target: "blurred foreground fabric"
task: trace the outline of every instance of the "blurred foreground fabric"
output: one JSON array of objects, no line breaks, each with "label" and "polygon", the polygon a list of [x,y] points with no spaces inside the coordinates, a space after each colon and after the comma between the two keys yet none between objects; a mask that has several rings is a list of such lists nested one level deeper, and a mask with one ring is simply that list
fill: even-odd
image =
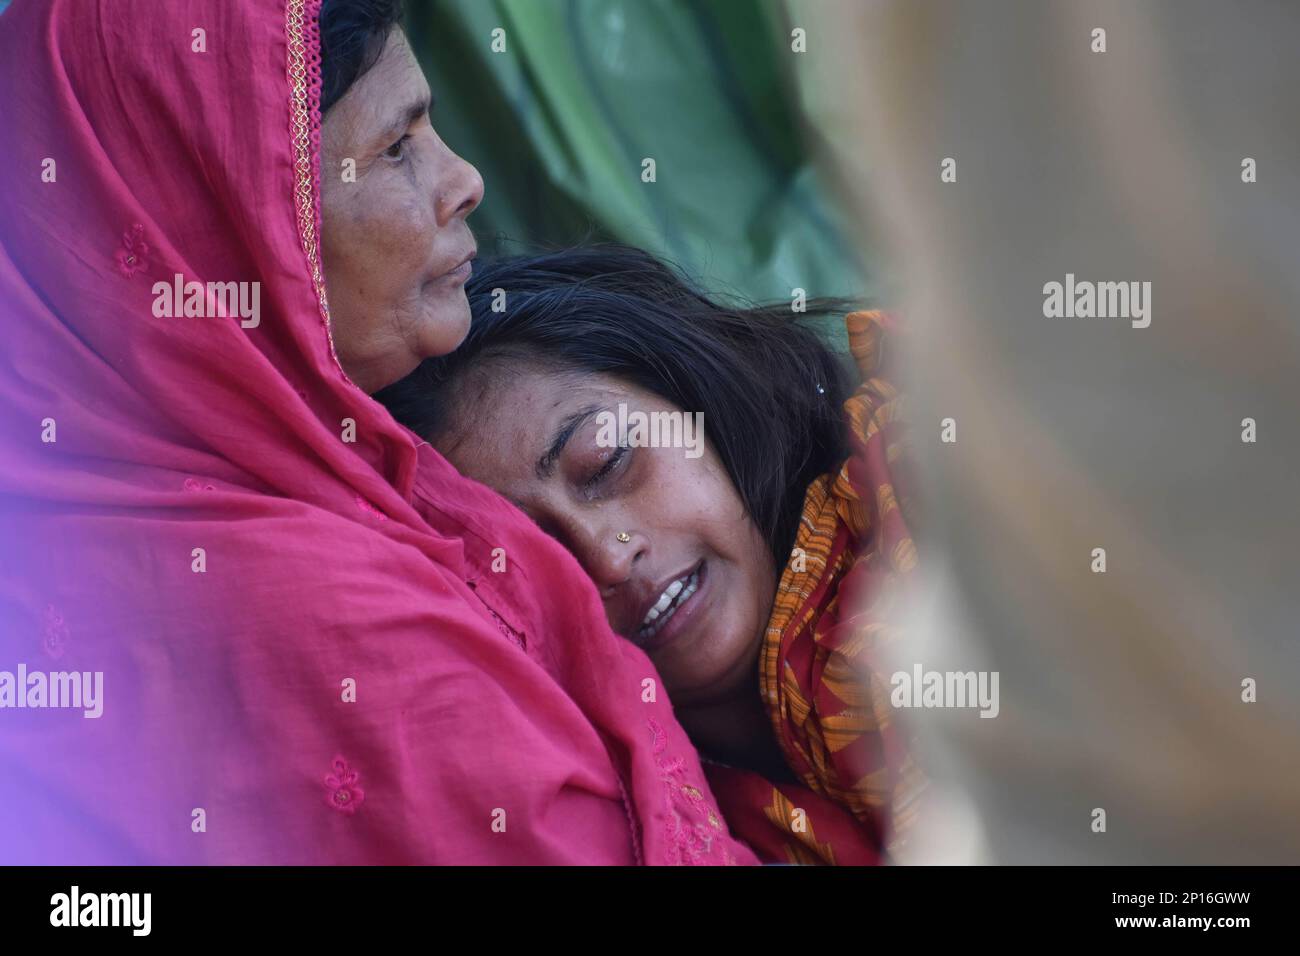
[{"label": "blurred foreground fabric", "polygon": [[[1000,714],[991,720],[971,710],[916,710],[941,786],[920,859],[947,862],[1058,863],[1295,863],[1300,857],[1300,574],[1297,570],[1300,376],[1300,135],[1300,6],[1279,2],[853,2],[807,2],[810,67],[824,107],[811,117],[832,141],[824,159],[907,293],[898,305],[910,326],[906,381],[929,514],[919,554],[932,586],[916,612],[917,642],[897,666],[1000,672]],[[1045,318],[1043,286],[1069,274],[1085,280],[1151,281],[1151,326],[1139,329],[1123,318]],[[945,418],[956,421],[956,443],[940,441]],[[1106,573],[1092,572],[1094,548],[1106,550]],[[945,158],[956,161],[956,182],[940,181]],[[1243,159],[1257,162],[1257,182],[1243,182]],[[1257,422],[1257,442],[1241,441],[1246,418]],[[1244,703],[1242,681],[1256,681],[1258,701]],[[1106,810],[1106,832],[1092,832],[1095,809]],[[1106,52],[1093,52],[1095,28],[1106,30]]]}]

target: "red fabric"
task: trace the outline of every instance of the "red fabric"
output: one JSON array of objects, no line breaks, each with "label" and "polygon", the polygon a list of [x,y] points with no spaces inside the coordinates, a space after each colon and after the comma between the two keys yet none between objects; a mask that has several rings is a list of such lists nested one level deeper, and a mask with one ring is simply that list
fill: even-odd
[{"label": "red fabric", "polygon": [[[6,343],[0,358],[0,505],[6,530],[0,549],[0,667],[103,673],[103,717],[52,709],[0,711],[0,855],[5,863],[511,863],[754,862],[716,818],[698,759],[661,694],[647,703],[643,682],[659,680],[647,657],[609,632],[599,600],[575,561],[498,497],[461,477],[345,378],[333,354],[311,267],[315,200],[294,201],[316,178],[314,3],[124,0],[16,0],[0,22],[0,98],[8,109],[0,134],[14,177],[0,194],[0,306]],[[260,282],[260,324],[244,329],[236,318],[156,318],[153,284],[184,280]],[[206,53],[192,50],[194,28],[206,30]],[[41,181],[46,158],[56,161],[56,180]],[[351,419],[356,442],[340,437]]]},{"label": "red fabric", "polygon": [[878,837],[869,829],[864,827],[847,808],[799,784],[774,784],[757,773],[706,762],[706,773],[729,827],[733,833],[745,841],[763,864],[873,866],[883,862]]}]

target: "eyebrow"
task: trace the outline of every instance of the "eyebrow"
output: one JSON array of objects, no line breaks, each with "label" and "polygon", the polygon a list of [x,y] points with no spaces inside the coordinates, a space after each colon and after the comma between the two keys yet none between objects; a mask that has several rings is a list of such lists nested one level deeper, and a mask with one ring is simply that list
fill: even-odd
[{"label": "eyebrow", "polygon": [[435,101],[431,93],[427,93],[418,100],[407,105],[400,115],[395,114],[392,120],[385,126],[382,137],[387,140],[395,136],[398,132],[403,131],[415,120],[434,108]]},{"label": "eyebrow", "polygon": [[535,467],[535,473],[539,480],[546,480],[552,475],[557,461],[564,448],[577,430],[601,409],[600,405],[593,404],[585,407],[562,420],[553,437],[548,449],[538,460]]}]

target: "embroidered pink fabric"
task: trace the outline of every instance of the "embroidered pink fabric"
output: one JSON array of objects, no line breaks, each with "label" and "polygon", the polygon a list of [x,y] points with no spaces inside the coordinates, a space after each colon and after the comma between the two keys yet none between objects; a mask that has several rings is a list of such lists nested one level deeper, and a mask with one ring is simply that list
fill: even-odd
[{"label": "embroidered pink fabric", "polygon": [[336,755],[332,764],[332,772],[324,778],[328,793],[326,800],[328,806],[346,815],[353,815],[364,801],[364,790],[359,785],[360,774],[350,767],[344,758]]},{"label": "embroidered pink fabric", "polygon": [[143,237],[143,226],[137,223],[123,233],[121,247],[116,251],[116,255],[119,271],[128,278],[148,268],[148,257],[149,248]]},{"label": "embroidered pink fabric", "polygon": [[[667,840],[674,849],[676,862],[694,864],[706,863],[715,840],[724,832],[719,817],[698,788],[689,782],[689,775],[684,759],[668,752],[667,736],[661,725],[651,717],[648,722],[652,736],[654,752],[660,771],[660,778],[664,788],[665,819],[663,824]],[[724,864],[734,865],[736,861],[724,841],[720,841]],[[701,816],[707,821],[707,826],[700,822]]]},{"label": "embroidered pink fabric", "polygon": [[69,633],[62,615],[52,605],[48,605],[43,615],[42,640],[42,648],[48,656],[56,660],[61,659],[66,651],[69,638]]},{"label": "embroidered pink fabric", "polygon": [[[7,710],[0,724],[0,863],[754,863],[718,820],[697,757],[666,701],[642,703],[641,679],[658,676],[644,654],[608,631],[598,597],[572,558],[496,494],[463,478],[346,379],[332,353],[311,234],[319,235],[316,2],[13,0],[0,27],[0,100],[18,111],[5,129],[16,182],[0,192],[0,302],[6,335],[0,374],[0,668],[52,659],[103,676],[103,717],[45,709]],[[261,282],[261,324],[248,330],[229,318],[156,318],[151,287],[180,273],[189,282]],[[511,555],[507,574],[490,571],[495,547]],[[336,423],[354,418],[357,442],[341,442]],[[193,809],[206,809],[207,832],[190,831]],[[207,30],[207,52],[190,49],[195,26]],[[55,181],[41,181],[44,158],[57,162]],[[53,420],[58,440],[40,439]]]}]

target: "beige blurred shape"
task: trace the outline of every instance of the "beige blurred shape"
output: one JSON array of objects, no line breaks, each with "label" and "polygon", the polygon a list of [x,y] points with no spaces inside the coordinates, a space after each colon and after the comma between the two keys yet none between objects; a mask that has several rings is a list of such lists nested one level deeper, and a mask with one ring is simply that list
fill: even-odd
[{"label": "beige blurred shape", "polygon": [[[887,300],[904,314],[906,379],[926,515],[919,539],[928,582],[901,667],[999,671],[1001,712],[995,720],[956,710],[912,710],[935,779],[930,814],[909,847],[908,862],[1089,863],[1300,863],[1300,574],[1297,570],[1300,378],[1300,6],[1282,2],[962,2],[811,0],[789,3],[789,22],[807,28],[809,50],[794,62],[827,166],[864,228],[862,245],[897,283]],[[1092,281],[1151,281],[1152,323],[1043,317],[1043,285],[1069,274]],[[939,442],[941,418],[958,421],[957,443]],[[1258,182],[1242,183],[1242,158],[1257,160]],[[940,182],[940,162],[956,159],[957,182]],[[1106,548],[1107,573],[1089,570],[1095,547]],[[1242,679],[1257,680],[1258,702],[1242,702]],[[1257,443],[1240,441],[1245,417],[1257,420]],[[1106,809],[1107,832],[1092,833],[1092,809]],[[1106,53],[1091,51],[1096,27],[1106,29]]]}]

